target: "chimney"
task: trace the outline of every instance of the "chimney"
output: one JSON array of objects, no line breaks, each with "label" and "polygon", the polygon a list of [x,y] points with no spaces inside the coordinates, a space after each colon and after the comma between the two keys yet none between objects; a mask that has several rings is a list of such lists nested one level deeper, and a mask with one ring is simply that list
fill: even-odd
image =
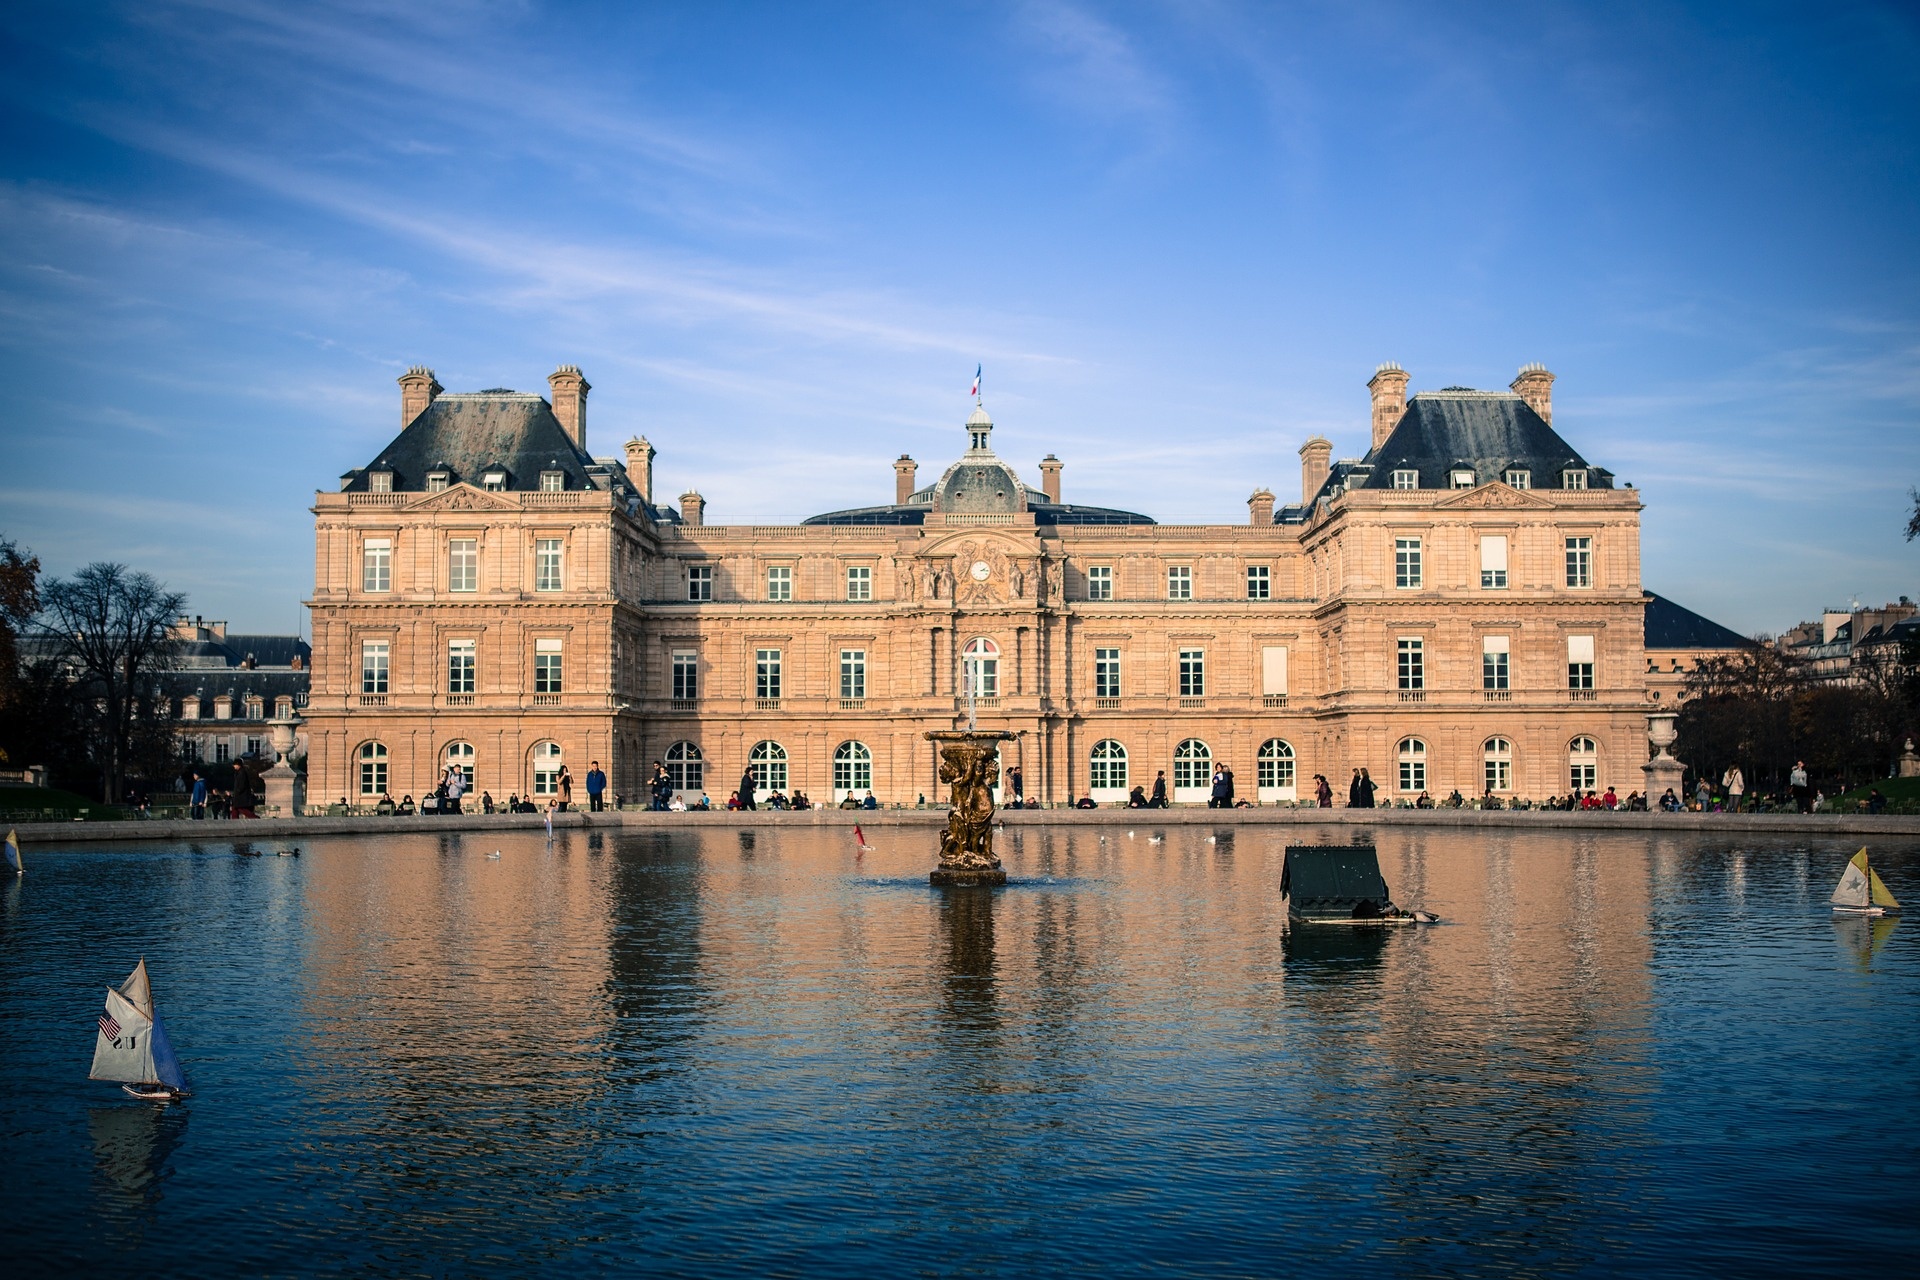
[{"label": "chimney", "polygon": [[1409,375],[1396,363],[1389,361],[1378,366],[1375,374],[1368,384],[1372,400],[1372,448],[1377,449],[1384,443],[1405,412]]},{"label": "chimney", "polygon": [[1522,366],[1518,374],[1509,386],[1511,390],[1522,397],[1535,412],[1550,425],[1552,421],[1551,390],[1555,377],[1540,363],[1529,363]]},{"label": "chimney", "polygon": [[628,440],[625,446],[627,476],[643,500],[651,502],[652,463],[657,452],[645,437],[637,436]]},{"label": "chimney", "polygon": [[893,465],[896,473],[896,490],[895,505],[905,505],[916,488],[917,463],[908,455],[902,454]]},{"label": "chimney", "polygon": [[585,436],[586,401],[590,386],[576,365],[561,365],[548,379],[551,390],[551,402],[553,413],[574,441],[576,447],[584,451],[586,447]]},{"label": "chimney", "polygon": [[1302,505],[1310,504],[1328,477],[1332,448],[1331,442],[1322,436],[1311,436],[1301,447],[1299,453],[1302,460]]},{"label": "chimney", "polygon": [[1255,491],[1248,499],[1249,523],[1255,526],[1272,525],[1275,500],[1275,495],[1263,487]]},{"label": "chimney", "polygon": [[1057,504],[1061,502],[1061,472],[1064,464],[1053,454],[1049,454],[1038,464],[1042,475],[1042,488],[1050,502]]},{"label": "chimney", "polygon": [[704,524],[704,498],[698,492],[690,491],[680,495],[682,524],[698,527]]},{"label": "chimney", "polygon": [[413,366],[397,380],[402,390],[402,428],[408,425],[423,412],[444,389],[437,381],[432,370],[424,366]]}]

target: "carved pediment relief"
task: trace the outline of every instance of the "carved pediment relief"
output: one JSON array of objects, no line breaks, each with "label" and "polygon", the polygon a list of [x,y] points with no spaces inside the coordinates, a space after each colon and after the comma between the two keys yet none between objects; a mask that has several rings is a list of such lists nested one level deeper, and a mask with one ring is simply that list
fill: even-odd
[{"label": "carved pediment relief", "polygon": [[427,494],[408,504],[408,510],[425,511],[502,511],[514,509],[515,504],[510,500],[463,483],[452,486],[443,492]]},{"label": "carved pediment relief", "polygon": [[1477,487],[1440,500],[1434,504],[1436,508],[1464,509],[1551,509],[1551,503],[1528,492],[1516,490],[1499,481],[1490,481]]}]

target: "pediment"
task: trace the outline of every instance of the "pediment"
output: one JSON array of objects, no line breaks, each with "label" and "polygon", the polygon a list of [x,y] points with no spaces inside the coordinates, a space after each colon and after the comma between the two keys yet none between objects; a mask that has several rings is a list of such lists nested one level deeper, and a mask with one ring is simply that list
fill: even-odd
[{"label": "pediment", "polygon": [[501,511],[514,510],[516,506],[511,500],[463,482],[452,486],[443,492],[427,494],[408,504],[408,511]]},{"label": "pediment", "polygon": [[1464,509],[1550,509],[1553,504],[1526,491],[1516,490],[1499,481],[1491,481],[1471,489],[1463,491],[1434,503],[1435,508]]}]

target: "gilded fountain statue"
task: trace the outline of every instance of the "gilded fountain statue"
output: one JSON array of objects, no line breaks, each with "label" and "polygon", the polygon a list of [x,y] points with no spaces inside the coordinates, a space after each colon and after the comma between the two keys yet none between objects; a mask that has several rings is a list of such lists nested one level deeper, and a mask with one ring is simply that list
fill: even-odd
[{"label": "gilded fountain statue", "polygon": [[938,886],[994,886],[1006,884],[1007,875],[993,851],[994,788],[1000,781],[999,744],[1014,737],[1009,731],[933,731],[924,735],[940,747],[939,779],[950,786],[950,818],[942,836],[940,864],[929,874],[931,883]]}]

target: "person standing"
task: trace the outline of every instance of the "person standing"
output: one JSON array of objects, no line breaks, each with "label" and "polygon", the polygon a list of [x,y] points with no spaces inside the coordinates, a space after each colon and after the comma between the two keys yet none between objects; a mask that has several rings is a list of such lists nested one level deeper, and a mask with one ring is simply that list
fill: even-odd
[{"label": "person standing", "polygon": [[1359,770],[1360,808],[1371,809],[1375,807],[1376,786],[1371,779],[1367,769],[1363,767]]},{"label": "person standing", "polygon": [[1216,766],[1211,780],[1209,808],[1230,808],[1230,794],[1223,767]]},{"label": "person standing", "polygon": [[205,820],[208,795],[208,783],[206,778],[197,771],[191,774],[192,782],[190,800],[192,820]]},{"label": "person standing", "polygon": [[1014,765],[1007,772],[1007,786],[1011,793],[1013,803],[1008,807],[1017,808],[1024,808],[1024,781],[1020,765]]},{"label": "person standing", "polygon": [[1316,787],[1315,791],[1316,805],[1321,808],[1332,808],[1332,794],[1330,784],[1324,775],[1315,774]]},{"label": "person standing", "polygon": [[1790,775],[1790,787],[1800,813],[1811,813],[1811,789],[1808,774],[1803,761],[1796,761]]},{"label": "person standing", "polygon": [[1745,788],[1744,778],[1738,763],[1733,763],[1723,775],[1722,784],[1728,792],[1728,811],[1735,813],[1740,812]]},{"label": "person standing", "polygon": [[756,810],[755,792],[758,785],[758,778],[750,765],[745,771],[740,781],[738,793],[739,808],[743,810]]},{"label": "person standing", "polygon": [[461,800],[466,788],[465,772],[458,766],[449,764],[443,790],[442,813],[457,815],[461,813]]},{"label": "person standing", "polygon": [[1349,788],[1348,808],[1362,808],[1361,774],[1360,769],[1356,767],[1353,772]]},{"label": "person standing", "polygon": [[557,804],[558,811],[567,812],[572,801],[572,781],[570,773],[566,765],[562,764],[559,768],[556,781],[558,791]]},{"label": "person standing", "polygon": [[603,797],[606,787],[606,777],[597,760],[592,760],[585,781],[591,812],[600,812],[603,808]]},{"label": "person standing", "polygon": [[1157,773],[1149,804],[1150,808],[1164,809],[1170,807],[1164,769]]}]

